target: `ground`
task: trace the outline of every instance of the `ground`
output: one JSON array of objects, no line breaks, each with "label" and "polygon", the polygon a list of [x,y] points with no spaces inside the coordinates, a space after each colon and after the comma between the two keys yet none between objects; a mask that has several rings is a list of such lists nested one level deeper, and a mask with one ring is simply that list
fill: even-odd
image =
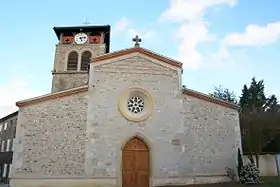
[{"label": "ground", "polygon": [[[258,185],[245,185],[236,183],[232,183],[216,184],[212,184],[196,185],[180,186],[181,187],[247,187],[245,186],[254,187],[279,187],[280,185],[280,176],[278,177],[263,177],[264,184]],[[172,187],[170,186],[164,186],[167,187]]]},{"label": "ground", "polygon": [[[232,183],[216,184],[211,184],[197,185],[193,185],[179,186],[182,187],[248,187],[246,186],[253,187],[279,187],[280,185],[280,176],[276,177],[263,177],[264,184],[260,185],[244,185],[236,183]],[[0,183],[0,187],[7,187],[10,185]],[[166,187],[179,187],[177,186],[163,186]]]}]

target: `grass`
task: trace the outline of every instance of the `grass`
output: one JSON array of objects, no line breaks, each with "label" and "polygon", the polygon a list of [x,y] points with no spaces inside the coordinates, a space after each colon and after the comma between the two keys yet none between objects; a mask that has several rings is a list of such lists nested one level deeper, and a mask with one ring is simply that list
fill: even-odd
[{"label": "grass", "polygon": [[263,177],[262,179],[264,182],[265,183],[261,186],[266,187],[280,187],[280,176],[276,177]]}]

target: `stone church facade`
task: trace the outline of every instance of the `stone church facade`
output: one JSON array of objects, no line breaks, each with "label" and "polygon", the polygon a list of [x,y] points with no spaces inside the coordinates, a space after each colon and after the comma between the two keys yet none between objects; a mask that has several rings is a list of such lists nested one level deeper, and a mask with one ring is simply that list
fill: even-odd
[{"label": "stone church facade", "polygon": [[110,35],[110,26],[86,26],[82,27],[54,27],[59,40],[56,50],[53,74],[52,93],[17,102],[19,108],[13,159],[10,177],[11,187],[54,186],[122,186],[126,187],[139,186],[143,187],[173,184],[177,185],[184,184],[209,183],[225,181],[230,179],[226,175],[225,167],[236,168],[237,164],[237,148],[241,146],[239,122],[237,106],[195,91],[182,86],[182,63],[163,56],[139,46],[137,39],[135,47],[109,53]]}]

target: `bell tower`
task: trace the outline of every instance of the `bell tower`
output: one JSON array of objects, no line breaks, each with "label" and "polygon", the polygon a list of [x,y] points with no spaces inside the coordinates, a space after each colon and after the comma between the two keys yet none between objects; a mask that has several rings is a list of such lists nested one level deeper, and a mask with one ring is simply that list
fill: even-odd
[{"label": "bell tower", "polygon": [[52,72],[53,76],[52,85],[52,92],[56,92],[65,90],[81,86],[88,84],[88,71],[90,60],[93,57],[101,55],[109,52],[110,48],[110,25],[98,26],[97,25],[91,26],[74,26],[54,27],[53,29],[59,41],[59,42],[56,46],[55,56],[54,63],[54,68]]}]

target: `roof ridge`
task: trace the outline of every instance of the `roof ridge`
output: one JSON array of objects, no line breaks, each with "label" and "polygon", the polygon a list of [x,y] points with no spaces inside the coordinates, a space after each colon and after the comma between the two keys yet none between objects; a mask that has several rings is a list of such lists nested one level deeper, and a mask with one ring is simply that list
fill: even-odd
[{"label": "roof ridge", "polygon": [[84,86],[78,87],[61,91],[57,92],[50,93],[35,97],[24,100],[18,101],[16,102],[16,106],[20,107],[25,106],[36,103],[52,99],[67,96],[74,94],[83,92],[88,90],[88,85],[86,85]]},{"label": "roof ridge", "polygon": [[225,107],[231,108],[237,110],[241,107],[240,106],[236,104],[220,99],[203,93],[201,92],[196,91],[191,89],[185,88],[182,89],[183,93],[184,93],[191,96],[208,101],[213,103],[218,104]]},{"label": "roof ridge", "polygon": [[106,60],[120,56],[126,55],[131,53],[138,52],[150,57],[174,66],[182,68],[183,63],[171,58],[167,57],[163,55],[147,49],[142,47],[132,47],[130,48],[126,48],[108,53],[97,56],[92,58],[91,62],[97,63],[95,62],[97,62]]}]

